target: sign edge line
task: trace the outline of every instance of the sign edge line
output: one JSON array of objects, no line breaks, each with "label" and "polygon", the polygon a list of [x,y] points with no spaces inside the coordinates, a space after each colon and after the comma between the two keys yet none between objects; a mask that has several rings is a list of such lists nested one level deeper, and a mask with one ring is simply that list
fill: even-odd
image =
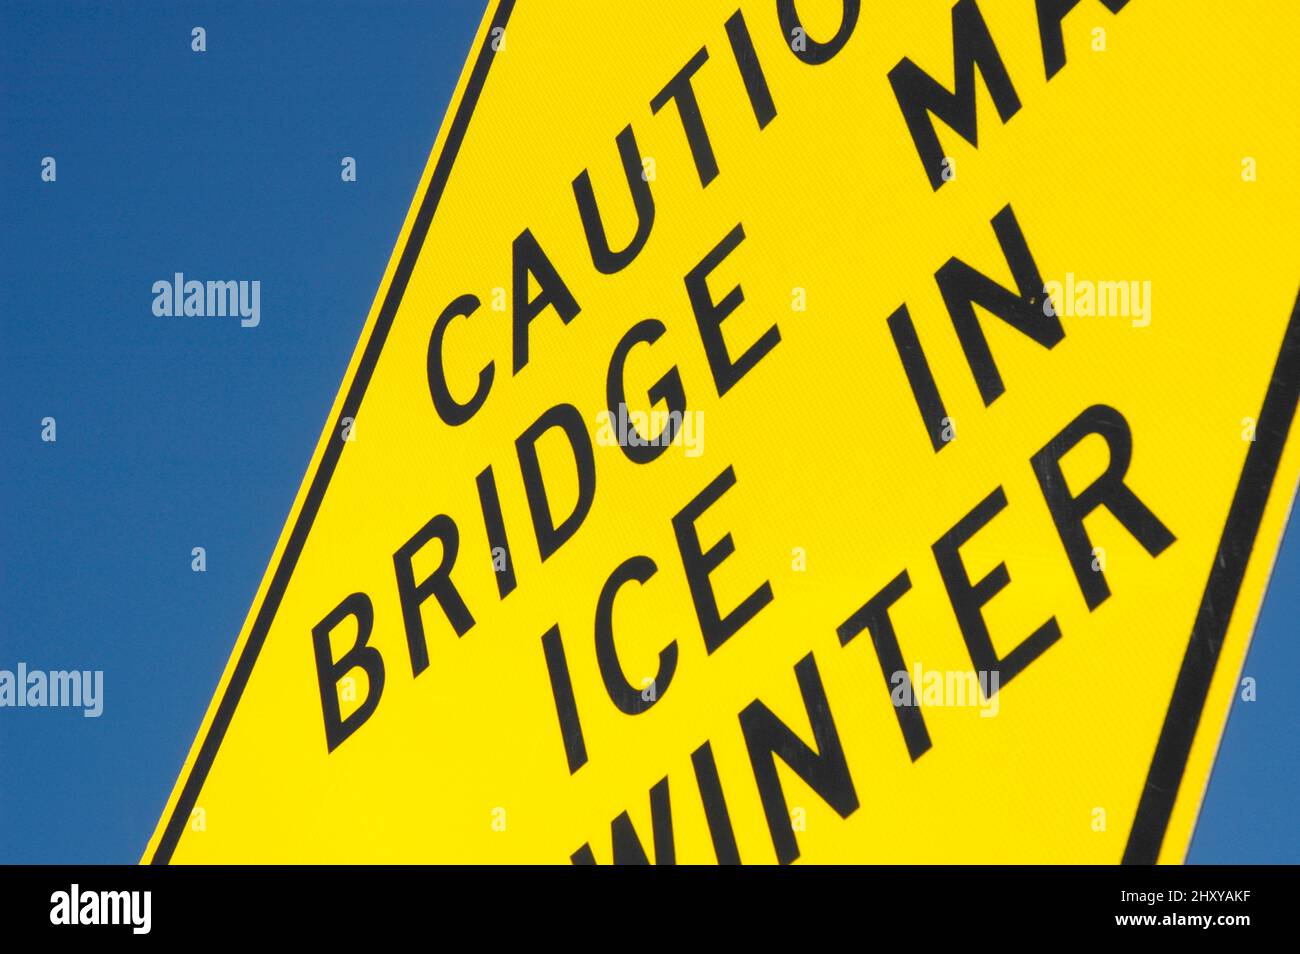
[{"label": "sign edge line", "polygon": [[[153,853],[150,864],[169,864],[180,839],[182,830],[208,774],[273,621],[342,452],[342,442],[331,441],[313,476],[290,536],[219,703]],[[517,0],[499,0],[476,56],[461,101],[457,104],[449,130],[377,318],[339,412],[339,418],[354,416],[363,398],[404,294],[484,85],[496,52],[494,30],[505,26]]]},{"label": "sign edge line", "polygon": [[[1295,302],[1261,408],[1258,429],[1266,439],[1250,444],[1230,507],[1147,774],[1122,859],[1125,865],[1156,865],[1166,835],[1223,646],[1275,484],[1300,397],[1300,295]],[[1274,415],[1282,418],[1273,425]]]}]

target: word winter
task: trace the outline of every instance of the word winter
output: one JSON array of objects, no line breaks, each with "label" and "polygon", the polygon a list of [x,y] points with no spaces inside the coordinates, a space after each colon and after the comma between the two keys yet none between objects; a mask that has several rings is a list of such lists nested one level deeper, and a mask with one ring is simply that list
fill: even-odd
[{"label": "word winter", "polygon": [[172,281],[160,280],[153,284],[153,315],[161,317],[241,317],[240,325],[246,328],[257,327],[260,323],[260,280],[207,281],[185,280],[183,273],[177,272]]}]

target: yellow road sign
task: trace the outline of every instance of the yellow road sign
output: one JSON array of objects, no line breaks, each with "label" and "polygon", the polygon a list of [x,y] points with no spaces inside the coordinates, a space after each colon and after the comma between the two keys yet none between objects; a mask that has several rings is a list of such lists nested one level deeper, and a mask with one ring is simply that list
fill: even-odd
[{"label": "yellow road sign", "polygon": [[358,346],[245,627],[145,857],[156,862],[309,861],[1180,861],[1184,855],[1300,469],[1292,425],[1300,376],[1295,185],[1298,9],[1266,2],[1197,7],[1146,0],[735,1],[618,5],[505,0],[489,8]]}]

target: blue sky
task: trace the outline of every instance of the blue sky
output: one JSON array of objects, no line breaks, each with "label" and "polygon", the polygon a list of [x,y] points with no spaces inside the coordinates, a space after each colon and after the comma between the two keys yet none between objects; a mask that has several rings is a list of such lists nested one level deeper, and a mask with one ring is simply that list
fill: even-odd
[{"label": "blue sky", "polygon": [[[0,710],[0,862],[136,861],[152,831],[263,574],[372,301],[483,10],[483,1],[414,4],[222,3],[6,3],[0,9],[0,158],[5,274],[0,286],[0,433],[4,462],[0,467],[0,668],[103,669],[106,713],[97,720],[66,710]],[[225,319],[174,321],[152,315],[152,283],[180,271],[197,278],[261,280],[261,325],[250,329]],[[357,158],[357,182],[341,181],[341,157]],[[206,547],[207,572],[191,572],[191,549]],[[57,421],[57,443],[40,441],[40,420]],[[191,51],[193,26],[207,29],[207,52]],[[40,162],[55,157],[57,181],[41,182]]]},{"label": "blue sky", "polygon": [[[0,862],[135,862],[152,831],[260,581],[363,323],[484,7],[481,0],[410,3],[5,3],[0,11],[0,207],[5,272],[0,289],[0,668],[104,670],[105,716],[90,720],[71,710],[0,710]],[[1259,701],[1236,704],[1192,849],[1191,861],[1300,861],[1300,830],[1289,814],[1300,792],[1299,650],[1292,623],[1300,612],[1300,531],[1291,529],[1246,670],[1259,680]],[[262,324],[247,330],[232,319],[173,321],[153,316],[151,285],[178,272],[199,278],[260,280]],[[340,181],[343,156],[356,157],[358,180]],[[57,442],[39,440],[44,417],[57,419]],[[206,548],[207,572],[191,572],[191,550]],[[194,26],[206,28],[206,53],[190,50]],[[45,155],[58,162],[54,184],[39,178]]]}]

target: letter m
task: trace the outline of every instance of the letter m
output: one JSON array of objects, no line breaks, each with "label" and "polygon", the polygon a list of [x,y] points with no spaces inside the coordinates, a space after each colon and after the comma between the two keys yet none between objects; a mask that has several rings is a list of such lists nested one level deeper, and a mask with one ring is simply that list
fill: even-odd
[{"label": "letter m", "polygon": [[105,891],[101,893],[101,924],[117,925],[129,923],[131,907],[131,895],[126,891],[113,892]]},{"label": "letter m", "polygon": [[238,315],[239,307],[239,283],[233,280],[227,281],[209,281],[206,286],[207,302],[206,314],[211,317],[224,317]]},{"label": "letter m", "polygon": [[975,72],[977,66],[985,81],[1004,125],[1020,108],[1020,102],[975,0],[960,0],[952,9],[955,90],[951,92],[905,57],[889,72],[889,79],[932,188],[935,192],[944,184],[943,167],[944,154],[930,114],[959,134],[973,146],[978,147]]}]

